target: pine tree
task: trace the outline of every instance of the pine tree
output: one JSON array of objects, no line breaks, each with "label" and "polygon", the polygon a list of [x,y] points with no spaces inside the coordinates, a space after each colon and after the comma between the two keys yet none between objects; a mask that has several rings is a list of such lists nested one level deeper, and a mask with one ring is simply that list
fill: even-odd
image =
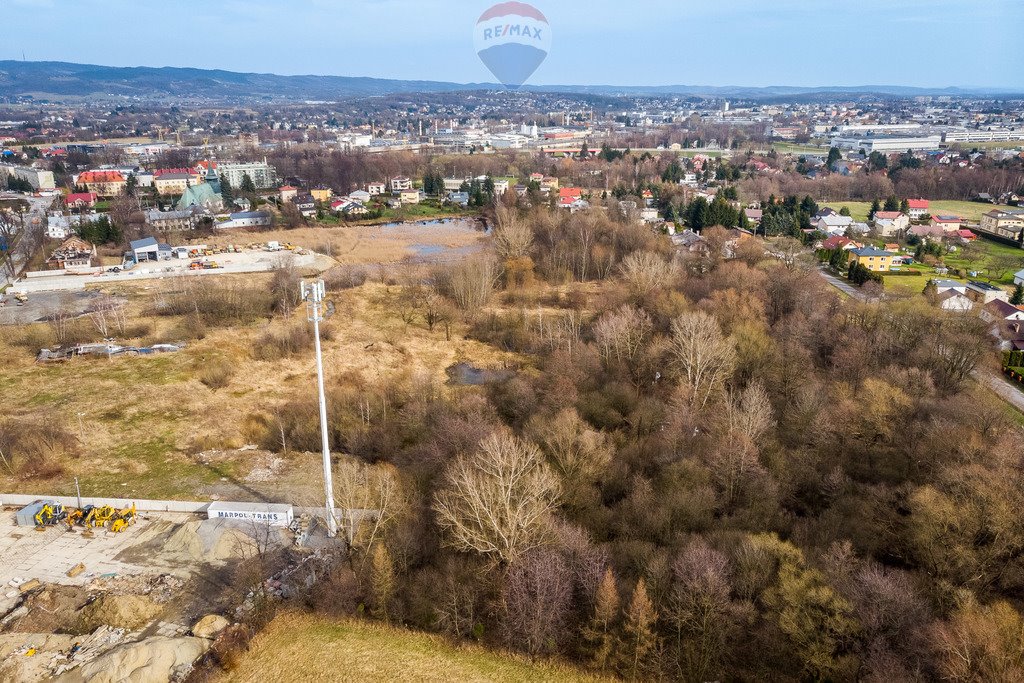
[{"label": "pine tree", "polygon": [[230,206],[235,197],[234,190],[226,176],[222,176],[220,179],[221,195],[225,206]]},{"label": "pine tree", "polygon": [[240,184],[240,188],[243,193],[254,194],[256,193],[256,188],[254,183],[252,179],[248,173],[244,173],[242,180]]},{"label": "pine tree", "polygon": [[872,201],[871,207],[869,213],[869,219],[873,220],[875,213],[881,210],[881,204],[877,198]]},{"label": "pine tree", "polygon": [[1016,306],[1024,305],[1024,284],[1017,284],[1010,298],[1009,303]]},{"label": "pine tree", "polygon": [[658,641],[654,628],[658,615],[648,595],[644,580],[640,579],[637,583],[625,616],[621,645],[618,654],[619,669],[623,676],[634,679],[643,678],[649,671],[652,658],[656,653]]},{"label": "pine tree", "polygon": [[620,606],[620,600],[614,576],[611,569],[606,569],[598,585],[595,601],[594,615],[582,631],[586,649],[594,665],[602,669],[607,667],[614,649],[615,639],[614,629]]}]

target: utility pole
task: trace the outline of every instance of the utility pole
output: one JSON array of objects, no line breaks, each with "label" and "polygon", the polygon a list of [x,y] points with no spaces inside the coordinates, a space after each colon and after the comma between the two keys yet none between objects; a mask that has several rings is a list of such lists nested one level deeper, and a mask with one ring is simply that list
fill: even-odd
[{"label": "utility pole", "polygon": [[332,538],[337,535],[337,525],[334,509],[332,472],[327,427],[326,406],[321,345],[319,329],[319,323],[324,320],[323,304],[325,293],[325,285],[321,278],[310,283],[300,282],[301,299],[307,303],[307,317],[314,325],[314,333],[321,434],[327,523],[328,527],[328,536]]}]

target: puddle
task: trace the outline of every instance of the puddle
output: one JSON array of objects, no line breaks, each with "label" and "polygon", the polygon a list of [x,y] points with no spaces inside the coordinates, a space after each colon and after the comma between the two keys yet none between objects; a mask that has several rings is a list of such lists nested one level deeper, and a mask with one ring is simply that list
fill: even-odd
[{"label": "puddle", "polygon": [[459,386],[480,386],[503,381],[513,377],[514,371],[499,369],[482,369],[465,362],[460,362],[446,368],[446,373],[449,378],[449,384]]}]

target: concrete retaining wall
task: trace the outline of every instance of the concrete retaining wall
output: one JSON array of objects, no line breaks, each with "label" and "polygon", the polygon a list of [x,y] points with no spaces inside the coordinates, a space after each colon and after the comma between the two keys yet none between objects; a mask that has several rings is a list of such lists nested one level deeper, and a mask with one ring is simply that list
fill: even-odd
[{"label": "concrete retaining wall", "polygon": [[[154,511],[205,514],[210,502],[176,501],[140,500],[113,498],[85,497],[81,499],[82,505],[110,505],[117,508],[129,507],[134,503],[139,511]],[[38,500],[56,501],[66,506],[78,506],[78,500],[77,496],[52,496],[13,494],[0,494],[0,505],[22,507]]]}]

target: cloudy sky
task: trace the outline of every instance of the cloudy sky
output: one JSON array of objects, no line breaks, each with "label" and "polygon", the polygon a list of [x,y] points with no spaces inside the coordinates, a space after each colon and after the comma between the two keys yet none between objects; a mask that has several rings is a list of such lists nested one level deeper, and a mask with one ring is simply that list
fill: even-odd
[{"label": "cloudy sky", "polygon": [[[534,0],[551,24],[553,40],[550,56],[529,81],[537,84],[690,85],[853,85],[978,86],[1024,90],[1024,0],[582,0]],[[472,30],[477,19],[494,1],[445,0],[0,0],[6,27],[0,59],[58,60],[120,66],[182,66],[290,74],[322,74],[474,82],[494,80],[474,54]]]}]

